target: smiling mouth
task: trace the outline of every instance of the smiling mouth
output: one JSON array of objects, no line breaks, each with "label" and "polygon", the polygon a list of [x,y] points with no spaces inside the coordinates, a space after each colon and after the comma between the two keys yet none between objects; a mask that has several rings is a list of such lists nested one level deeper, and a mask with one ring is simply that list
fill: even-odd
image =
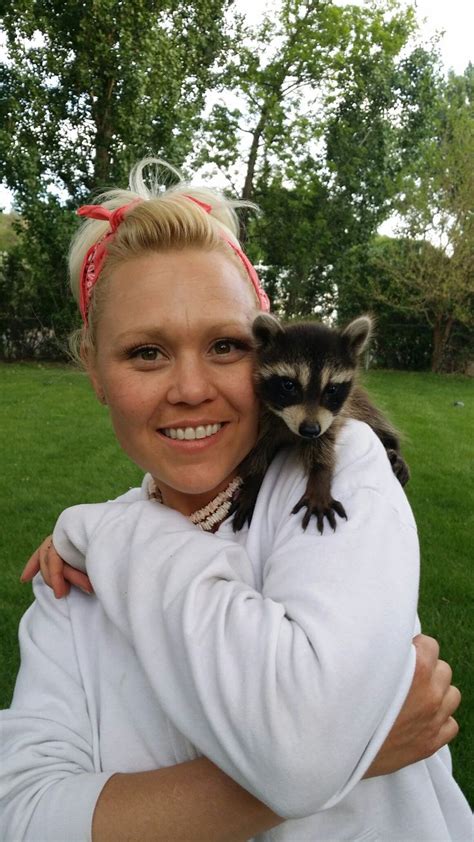
[{"label": "smiling mouth", "polygon": [[181,428],[166,428],[160,429],[160,432],[169,438],[176,440],[185,440],[189,441],[211,437],[217,433],[223,426],[222,422],[211,425]]}]

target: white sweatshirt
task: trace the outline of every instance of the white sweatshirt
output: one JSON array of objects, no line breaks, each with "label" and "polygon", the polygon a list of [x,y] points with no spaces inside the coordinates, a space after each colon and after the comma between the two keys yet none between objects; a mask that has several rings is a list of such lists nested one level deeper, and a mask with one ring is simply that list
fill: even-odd
[{"label": "white sweatshirt", "polygon": [[115,772],[143,771],[182,762],[203,754],[288,821],[259,839],[294,842],[335,842],[367,840],[397,842],[466,842],[471,839],[471,812],[451,775],[449,749],[389,776],[361,780],[393,724],[410,686],[416,661],[411,637],[417,632],[418,543],[412,514],[379,441],[366,426],[352,421],[340,438],[333,493],[344,505],[349,518],[320,536],[313,524],[303,533],[300,518],[289,513],[304,490],[305,479],[290,453],[279,454],[266,475],[250,529],[235,535],[226,521],[215,536],[204,533],[179,514],[146,498],[145,484],[111,503],[73,507],[61,514],[54,533],[55,547],[69,561],[88,570],[96,597],[73,589],[67,599],[57,600],[39,578],[35,581],[36,601],[25,615],[20,626],[22,661],[11,709],[2,713],[2,775],[0,836],[4,842],[83,842],[89,840],[93,809],[104,783]]}]

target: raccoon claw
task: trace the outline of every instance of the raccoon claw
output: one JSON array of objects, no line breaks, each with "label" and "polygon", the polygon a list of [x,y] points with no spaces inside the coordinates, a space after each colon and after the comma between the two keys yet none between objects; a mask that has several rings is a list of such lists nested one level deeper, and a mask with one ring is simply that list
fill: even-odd
[{"label": "raccoon claw", "polygon": [[306,511],[303,517],[302,523],[303,531],[307,528],[313,515],[316,517],[318,531],[323,535],[324,525],[324,518],[326,517],[334,532],[337,524],[334,512],[340,517],[347,519],[347,515],[343,506],[340,502],[330,498],[326,506],[324,503],[314,502],[308,497],[304,495],[292,510],[292,514],[296,514],[304,507],[306,507]]},{"label": "raccoon claw", "polygon": [[410,477],[410,471],[408,465],[400,454],[396,450],[388,448],[386,452],[394,474],[404,488]]}]

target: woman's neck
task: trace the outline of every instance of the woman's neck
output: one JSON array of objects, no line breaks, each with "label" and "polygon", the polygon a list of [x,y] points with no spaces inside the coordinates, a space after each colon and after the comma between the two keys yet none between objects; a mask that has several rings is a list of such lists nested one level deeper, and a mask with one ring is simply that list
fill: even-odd
[{"label": "woman's neck", "polygon": [[156,486],[160,492],[163,504],[179,512],[188,517],[209,504],[222,492],[226,490],[231,482],[237,476],[235,471],[227,477],[216,487],[207,491],[194,494],[186,493],[162,484],[155,480]]}]

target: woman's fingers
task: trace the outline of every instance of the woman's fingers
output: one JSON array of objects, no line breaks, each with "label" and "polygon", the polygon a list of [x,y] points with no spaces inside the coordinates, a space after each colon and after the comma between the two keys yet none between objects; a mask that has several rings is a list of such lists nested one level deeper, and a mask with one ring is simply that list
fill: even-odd
[{"label": "woman's fingers", "polygon": [[445,723],[440,730],[439,734],[440,740],[440,744],[439,748],[446,744],[450,743],[457,735],[459,731],[459,726],[457,722],[453,717],[449,717]]},{"label": "woman's fingers", "polygon": [[93,588],[89,578],[86,574],[65,563],[64,565],[63,574],[67,582],[75,586],[88,593],[94,593]]},{"label": "woman's fingers", "polygon": [[442,720],[441,728],[449,719],[453,719],[453,715],[458,708],[461,702],[461,693],[457,687],[450,685],[446,690],[440,710],[440,716]]},{"label": "woman's fingers", "polygon": [[32,555],[25,566],[22,572],[20,577],[20,581],[23,582],[31,581],[34,577],[39,571],[40,567],[39,560],[39,548]]},{"label": "woman's fingers", "polygon": [[52,537],[51,535],[45,538],[38,548],[32,555],[28,561],[21,575],[20,580],[23,582],[29,581],[38,573],[41,568],[42,558],[44,561],[46,551],[52,544]]},{"label": "woman's fingers", "polygon": [[414,641],[417,653],[415,672],[410,690],[397,719],[378,754],[367,773],[367,777],[389,773],[410,764],[429,757],[456,737],[459,729],[453,715],[459,706],[461,699],[460,690],[452,685],[452,669],[445,661],[439,660],[439,647],[437,641],[425,635],[419,635]]},{"label": "woman's fingers", "polygon": [[40,568],[45,582],[52,588],[56,598],[60,598],[68,594],[70,589],[69,583],[65,580],[63,571],[65,563],[56,551],[52,542],[51,537],[49,541],[43,542],[39,550],[40,558]]},{"label": "woman's fingers", "polygon": [[87,575],[77,570],[66,563],[57,552],[52,541],[52,536],[48,536],[30,558],[21,575],[21,582],[30,581],[40,570],[46,584],[52,589],[57,599],[63,597],[69,593],[71,585],[78,587],[88,593],[93,593],[92,585]]}]

